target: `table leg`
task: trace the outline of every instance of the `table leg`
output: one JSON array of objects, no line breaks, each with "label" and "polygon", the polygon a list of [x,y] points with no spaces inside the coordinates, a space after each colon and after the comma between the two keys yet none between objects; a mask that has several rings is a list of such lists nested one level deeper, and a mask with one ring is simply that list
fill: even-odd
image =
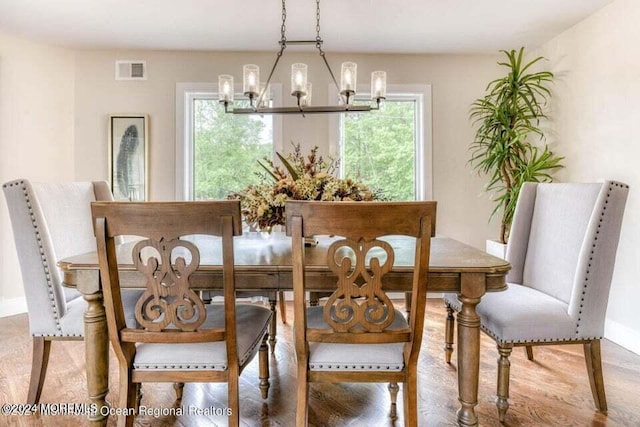
[{"label": "table leg", "polygon": [[458,342],[458,372],[459,400],[461,407],[457,413],[458,424],[462,426],[478,426],[478,420],[474,410],[477,403],[479,376],[480,326],[480,319],[476,311],[476,307],[485,291],[485,277],[483,273],[463,273],[461,279],[461,291],[458,297],[463,306],[457,316],[458,328],[457,338]]},{"label": "table leg", "polygon": [[85,353],[87,380],[87,390],[91,404],[95,404],[98,408],[97,412],[89,416],[89,420],[92,425],[106,425],[107,418],[100,408],[109,406],[105,399],[108,392],[109,356],[108,352],[109,346],[105,309],[103,303],[103,293],[100,291],[95,293],[83,295],[88,304],[84,316],[85,338]]}]

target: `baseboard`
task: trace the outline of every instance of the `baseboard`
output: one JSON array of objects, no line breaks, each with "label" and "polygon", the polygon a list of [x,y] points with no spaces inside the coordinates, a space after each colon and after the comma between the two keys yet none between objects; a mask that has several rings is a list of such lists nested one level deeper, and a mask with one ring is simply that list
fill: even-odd
[{"label": "baseboard", "polygon": [[607,319],[605,322],[605,330],[604,334],[605,338],[640,356],[640,334],[639,332],[617,322]]},{"label": "baseboard", "polygon": [[27,308],[26,301],[25,297],[14,298],[4,299],[0,300],[0,317],[6,317],[27,312]]}]

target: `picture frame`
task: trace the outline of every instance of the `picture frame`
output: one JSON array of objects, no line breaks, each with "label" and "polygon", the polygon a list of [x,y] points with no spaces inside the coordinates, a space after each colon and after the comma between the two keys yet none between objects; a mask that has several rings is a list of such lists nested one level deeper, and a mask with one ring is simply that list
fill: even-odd
[{"label": "picture frame", "polygon": [[108,146],[109,180],[111,190],[115,200],[142,201],[148,200],[148,147],[149,143],[148,134],[148,114],[111,114],[108,120]]}]

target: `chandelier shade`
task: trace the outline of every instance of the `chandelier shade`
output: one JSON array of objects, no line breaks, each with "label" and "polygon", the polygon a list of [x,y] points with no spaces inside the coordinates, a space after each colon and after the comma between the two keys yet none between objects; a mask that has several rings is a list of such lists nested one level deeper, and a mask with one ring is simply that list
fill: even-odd
[{"label": "chandelier shade", "polygon": [[[218,92],[219,102],[224,105],[225,112],[236,114],[299,114],[338,113],[365,112],[379,109],[381,103],[386,97],[386,73],[382,71],[374,71],[371,75],[371,99],[374,105],[354,105],[357,87],[357,64],[349,61],[342,63],[339,85],[322,49],[323,41],[320,35],[320,0],[316,0],[316,38],[312,40],[286,40],[286,0],[282,0],[282,19],[280,49],[277,53],[275,61],[268,75],[266,82],[260,82],[260,68],[254,64],[247,64],[243,66],[243,94],[249,99],[249,108],[236,108],[232,106],[234,101],[234,81],[232,75],[219,75],[218,80]],[[291,94],[296,100],[296,107],[272,107],[271,102],[270,83],[275,70],[288,45],[305,45],[314,45],[322,59],[332,81],[340,95],[338,105],[316,106],[312,105],[312,83],[308,81],[308,65],[303,63],[292,63],[291,68]]]}]

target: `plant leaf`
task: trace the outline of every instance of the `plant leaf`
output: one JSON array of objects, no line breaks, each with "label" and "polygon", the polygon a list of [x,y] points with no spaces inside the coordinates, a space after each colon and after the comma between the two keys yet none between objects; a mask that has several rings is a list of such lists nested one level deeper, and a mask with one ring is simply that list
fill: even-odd
[{"label": "plant leaf", "polygon": [[299,176],[295,169],[284,156],[283,157],[280,153],[276,152],[276,154],[293,179],[298,181],[299,177]]}]

